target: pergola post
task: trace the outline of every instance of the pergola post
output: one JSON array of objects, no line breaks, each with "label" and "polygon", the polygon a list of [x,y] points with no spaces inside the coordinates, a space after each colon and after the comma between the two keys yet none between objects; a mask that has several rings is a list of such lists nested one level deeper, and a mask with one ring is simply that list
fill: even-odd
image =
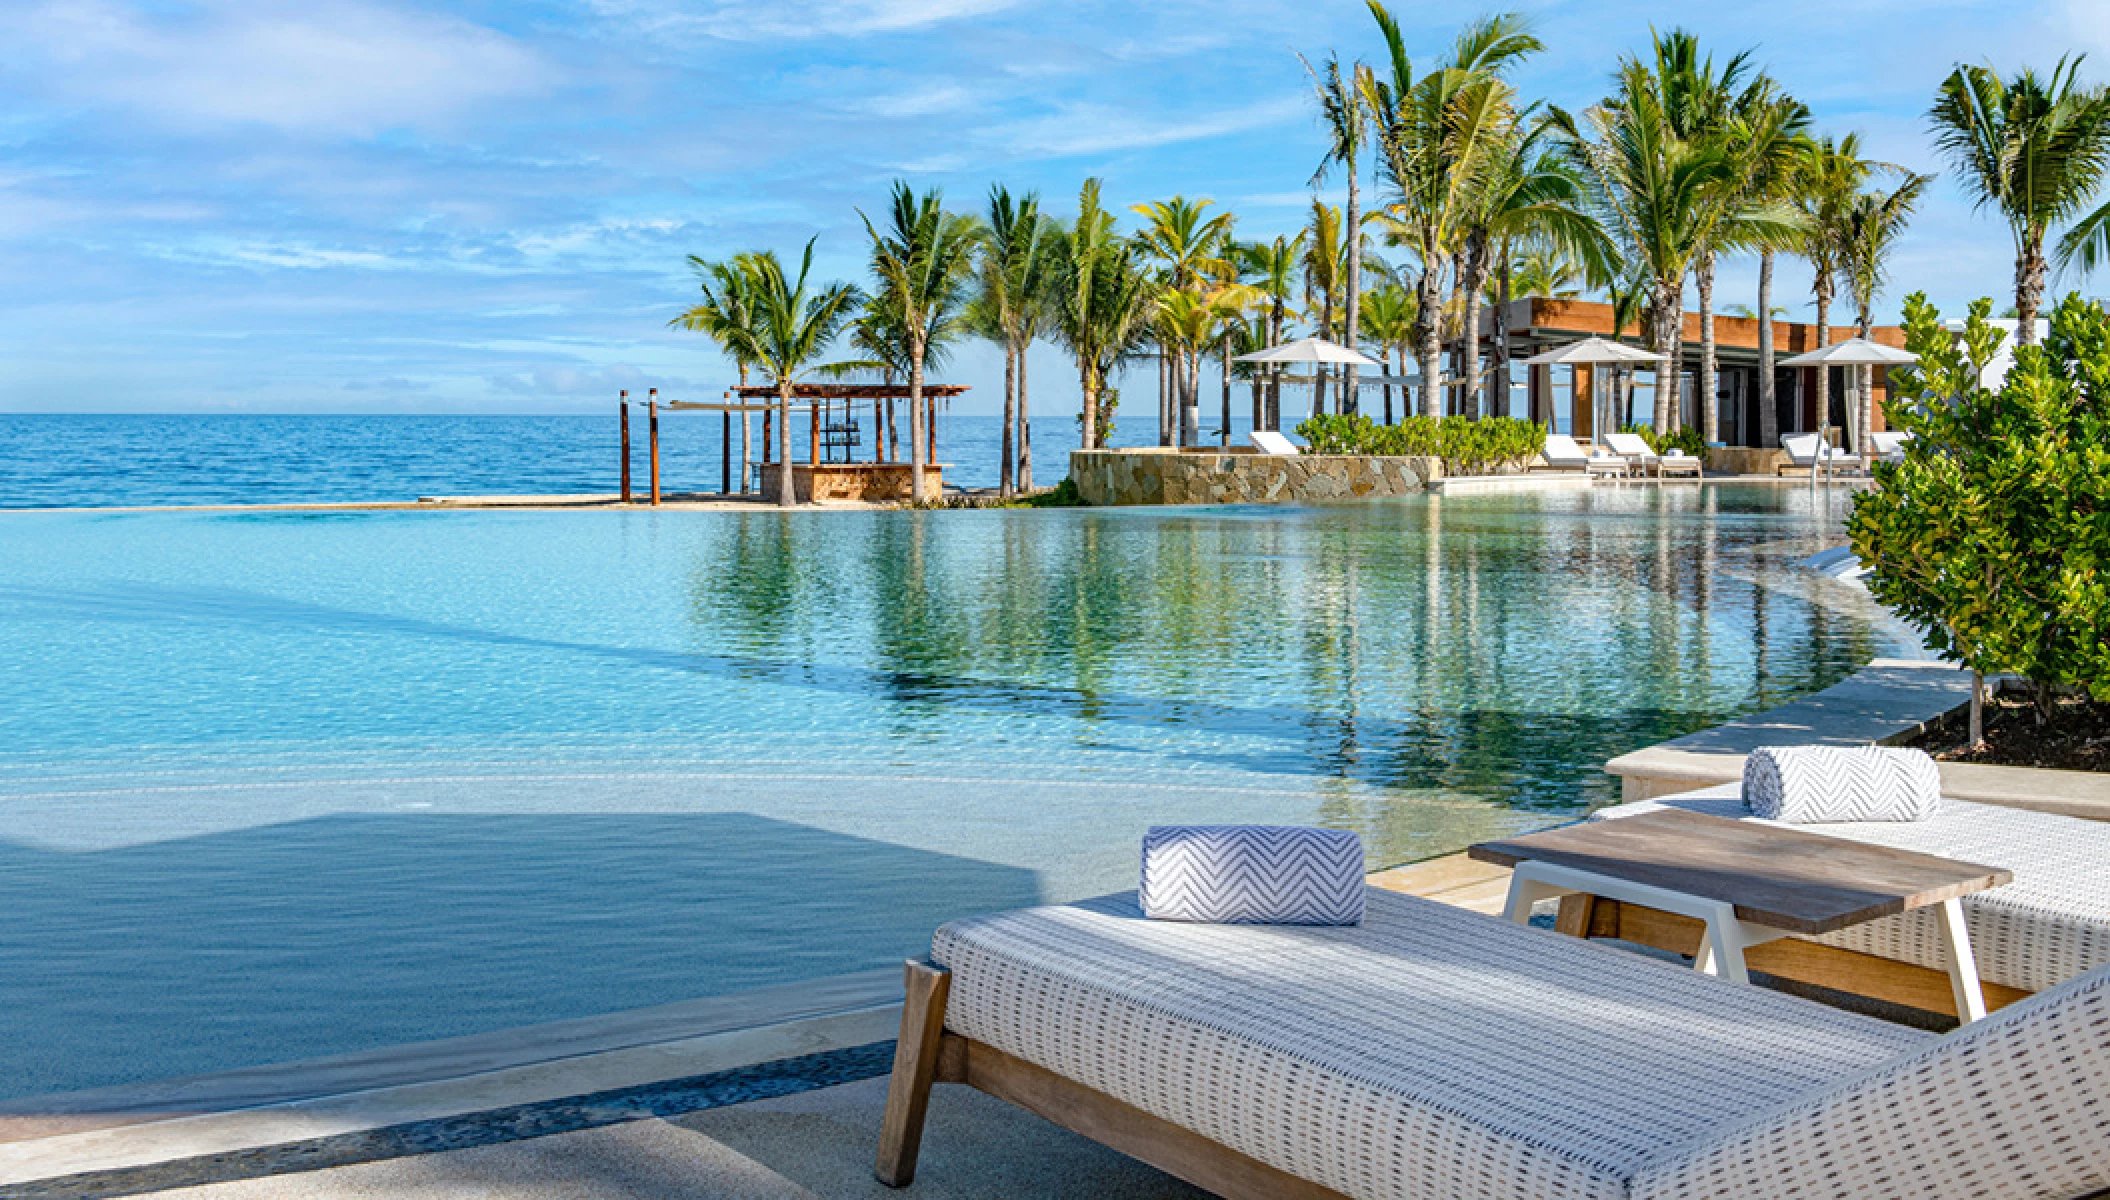
[{"label": "pergola post", "polygon": [[821,461],[822,402],[817,398],[809,406],[810,428],[809,461],[811,465],[818,466]]},{"label": "pergola post", "polygon": [[660,475],[659,428],[655,387],[649,391],[648,406],[649,422],[650,460],[650,501],[652,506],[659,506],[661,502]]},{"label": "pergola post", "polygon": [[631,460],[631,444],[627,397],[627,390],[620,390],[619,395],[620,433],[620,498],[622,503],[629,504],[632,499]]},{"label": "pergola post", "polygon": [[731,411],[722,412],[721,455],[721,494],[731,494]]}]

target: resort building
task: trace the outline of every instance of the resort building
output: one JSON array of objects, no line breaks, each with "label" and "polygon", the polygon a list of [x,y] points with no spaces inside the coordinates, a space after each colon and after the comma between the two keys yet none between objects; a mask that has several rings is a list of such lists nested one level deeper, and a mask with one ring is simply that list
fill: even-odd
[{"label": "resort building", "polygon": [[[1522,359],[1589,336],[1615,337],[1612,305],[1598,302],[1535,297],[1511,301],[1506,315],[1512,366],[1508,414],[1550,422],[1555,432],[1589,440],[1602,431],[1593,430],[1593,388],[1612,386],[1611,368],[1523,366]],[[1762,437],[1759,407],[1759,322],[1754,318],[1715,315],[1721,439],[1726,445],[1772,449]],[[1821,423],[1837,431],[1850,447],[1852,435],[1847,405],[1851,380],[1846,368],[1830,367],[1828,420],[1818,420],[1816,368],[1775,367],[1776,436],[1815,431]],[[1680,385],[1681,425],[1704,426],[1697,386],[1701,335],[1699,315],[1684,314],[1684,360]],[[1776,361],[1819,347],[1818,326],[1777,320],[1773,324]],[[1644,369],[1634,373],[1630,410],[1623,421],[1648,421],[1653,412],[1656,372]],[[1888,394],[1883,371],[1875,371],[1873,391],[1878,401],[1872,415],[1872,429],[1885,430],[1880,401]],[[1893,326],[1874,326],[1870,340],[1902,348],[1903,329]],[[1858,336],[1852,325],[1831,325],[1828,343]],[[1638,343],[1638,331],[1630,321],[1621,340]],[[1490,319],[1482,343],[1487,350],[1493,347],[1493,324]],[[1504,411],[1497,398],[1492,410]]]}]

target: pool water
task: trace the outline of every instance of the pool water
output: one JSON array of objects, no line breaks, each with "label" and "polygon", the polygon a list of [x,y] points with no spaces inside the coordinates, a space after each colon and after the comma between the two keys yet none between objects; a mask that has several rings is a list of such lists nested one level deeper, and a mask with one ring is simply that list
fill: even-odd
[{"label": "pool water", "polygon": [[0,514],[0,1095],[23,1095],[300,1058],[680,1000],[884,965],[914,951],[951,915],[1132,887],[1137,843],[1148,824],[1179,821],[1317,822],[1360,831],[1376,867],[1555,821],[1614,796],[1605,758],[1826,686],[1873,656],[1917,654],[1916,640],[1856,590],[1794,566],[1838,534],[1804,489],[1730,484],[1408,500],[1337,508],[794,513],[502,512]]}]

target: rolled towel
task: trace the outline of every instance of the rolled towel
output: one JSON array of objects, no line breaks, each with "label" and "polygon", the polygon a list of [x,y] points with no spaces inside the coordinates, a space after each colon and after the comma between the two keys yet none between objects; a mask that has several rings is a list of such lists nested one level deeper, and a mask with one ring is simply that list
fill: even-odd
[{"label": "rolled towel", "polygon": [[1790,824],[1921,821],[1934,817],[1940,806],[1941,778],[1934,760],[1922,751],[1878,746],[1849,747],[1803,746],[1759,748],[1747,755],[1741,790],[1746,805],[1755,816]]},{"label": "rolled towel", "polygon": [[1311,827],[1247,826],[1161,826],[1149,828],[1143,843],[1139,901],[1149,919],[1222,924],[1360,925],[1364,912],[1365,860],[1359,836],[1353,832]]}]

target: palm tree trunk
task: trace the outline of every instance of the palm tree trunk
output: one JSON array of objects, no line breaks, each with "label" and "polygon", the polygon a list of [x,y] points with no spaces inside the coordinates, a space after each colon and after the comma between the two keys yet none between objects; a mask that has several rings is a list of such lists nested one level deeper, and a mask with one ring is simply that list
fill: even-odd
[{"label": "palm tree trunk", "polygon": [[1198,345],[1182,349],[1182,358],[1184,385],[1182,398],[1181,429],[1183,447],[1190,448],[1199,446],[1199,383],[1201,354]]},{"label": "palm tree trunk", "polygon": [[1426,265],[1417,286],[1418,304],[1416,336],[1418,344],[1419,367],[1422,374],[1422,414],[1431,418],[1441,418],[1444,413],[1444,398],[1441,384],[1440,294],[1442,279],[1434,265]]},{"label": "palm tree trunk", "polygon": [[[1830,279],[1820,272],[1815,285],[1817,344],[1821,348],[1830,344],[1828,322],[1832,291]],[[1815,379],[1815,423],[1820,433],[1829,426],[1830,402],[1829,367],[1819,366],[1812,369]],[[1824,440],[1820,437],[1820,453]]]},{"label": "palm tree trunk", "polygon": [[1230,445],[1232,413],[1232,338],[1227,330],[1221,344],[1222,368],[1220,445],[1227,449]]},{"label": "palm tree trunk", "polygon": [[1758,285],[1759,423],[1761,448],[1772,449],[1777,443],[1779,433],[1778,424],[1774,327],[1770,306],[1774,268],[1774,251],[1762,250]]},{"label": "palm tree trunk", "polygon": [[1682,363],[1682,280],[1657,280],[1651,314],[1654,350],[1665,357],[1657,371],[1653,425],[1659,436],[1673,433],[1678,412],[1679,379]]},{"label": "palm tree trunk", "polygon": [[1461,322],[1460,349],[1462,353],[1460,411],[1477,420],[1482,414],[1482,374],[1480,362],[1480,333],[1479,326],[1482,295],[1488,263],[1488,247],[1484,235],[1475,234],[1469,240],[1460,281],[1463,302]]},{"label": "palm tree trunk", "polygon": [[1172,445],[1171,394],[1171,367],[1170,358],[1161,344],[1157,351],[1159,446]]},{"label": "palm tree trunk", "polygon": [[[1854,453],[1864,455],[1864,462],[1872,464],[1873,458],[1869,457],[1873,415],[1872,366],[1862,365],[1855,368],[1856,392]],[[1871,305],[1863,304],[1857,314],[1857,333],[1862,339],[1868,338],[1872,330],[1872,316]]]},{"label": "palm tree trunk", "polygon": [[[1345,309],[1344,314],[1344,345],[1352,349],[1358,346],[1361,253],[1359,185],[1357,163],[1352,155],[1347,162],[1347,196],[1344,233],[1347,240]],[[1359,390],[1356,385],[1357,367],[1352,363],[1344,367],[1338,407],[1343,414],[1353,414],[1359,411]]]},{"label": "palm tree trunk", "polygon": [[2042,238],[2040,234],[2025,244],[2016,261],[2015,288],[2018,323],[2016,345],[2023,346],[2038,344],[2036,321],[2046,282],[2047,265],[2042,253]]},{"label": "palm tree trunk", "polygon": [[1000,473],[999,494],[1002,499],[1009,499],[1015,494],[1014,471],[1014,443],[1017,406],[1016,353],[1007,341],[1005,348],[1004,388],[1003,401],[1003,426],[1000,438]]},{"label": "palm tree trunk", "polygon": [[1717,383],[1716,334],[1712,301],[1715,265],[1715,254],[1710,250],[1701,255],[1696,272],[1696,279],[1701,329],[1701,358],[1698,381],[1698,398],[1702,412],[1703,438],[1709,445],[1720,441],[1719,387]]},{"label": "palm tree trunk", "polygon": [[789,412],[792,392],[792,383],[787,379],[780,379],[777,386],[778,404],[776,437],[777,441],[779,506],[788,508],[796,505],[792,462]]},{"label": "palm tree trunk", "polygon": [[1030,493],[1033,489],[1031,446],[1031,428],[1029,411],[1027,373],[1028,355],[1032,341],[1028,337],[1015,350],[1018,373],[1018,398],[1017,429],[1018,468],[1017,485],[1022,492]]},{"label": "palm tree trunk", "polygon": [[1088,450],[1097,448],[1097,407],[1096,392],[1093,386],[1093,373],[1089,363],[1079,359],[1080,391],[1082,400],[1081,447]]},{"label": "palm tree trunk", "polygon": [[[1315,365],[1314,378],[1313,416],[1324,416],[1328,413],[1327,374],[1323,367]],[[1318,335],[1322,340],[1331,334],[1334,309],[1333,296],[1330,288],[1322,298],[1321,320]]]},{"label": "palm tree trunk", "polygon": [[1493,346],[1491,360],[1495,391],[1494,415],[1505,417],[1510,415],[1511,398],[1508,308],[1511,301],[1512,276],[1509,252],[1506,246],[1496,266],[1497,297],[1493,317]]},{"label": "palm tree trunk", "polygon": [[911,341],[909,396],[911,456],[911,502],[920,506],[926,501],[924,471],[926,462],[925,411],[922,403],[924,375],[924,346]]}]

